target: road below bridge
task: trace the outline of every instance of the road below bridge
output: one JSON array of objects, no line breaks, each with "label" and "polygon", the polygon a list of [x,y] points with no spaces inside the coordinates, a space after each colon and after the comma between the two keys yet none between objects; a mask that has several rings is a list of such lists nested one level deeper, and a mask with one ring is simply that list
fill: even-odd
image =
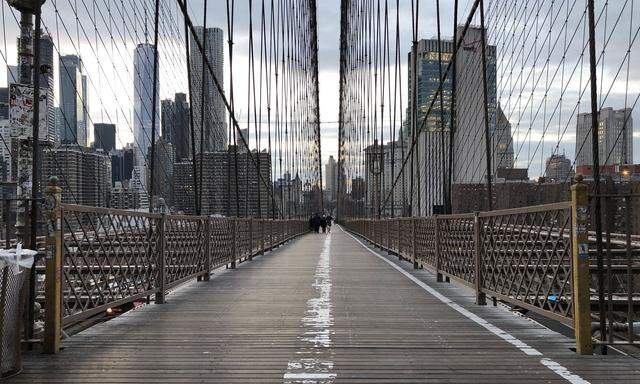
[{"label": "road below bridge", "polygon": [[233,270],[216,270],[210,281],[188,283],[168,295],[166,304],[145,306],[75,335],[64,342],[64,350],[56,356],[30,355],[26,357],[24,372],[10,383],[191,383],[195,382],[282,383],[570,383],[640,382],[640,361],[621,355],[580,357],[571,351],[572,341],[528,319],[520,317],[500,307],[476,307],[472,292],[455,284],[437,283],[434,276],[426,270],[413,271],[410,264],[367,247],[335,225],[332,234],[308,234]]}]

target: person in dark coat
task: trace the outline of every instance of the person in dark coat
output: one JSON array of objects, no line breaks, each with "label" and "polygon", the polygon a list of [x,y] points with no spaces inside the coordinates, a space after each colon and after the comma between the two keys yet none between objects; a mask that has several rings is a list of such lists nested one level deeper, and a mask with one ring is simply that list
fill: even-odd
[{"label": "person in dark coat", "polygon": [[321,220],[319,214],[316,213],[313,218],[313,228],[316,233],[319,233],[320,228],[321,224]]},{"label": "person in dark coat", "polygon": [[320,224],[322,228],[322,233],[326,233],[327,225],[326,217],[327,216],[323,215],[320,220]]},{"label": "person in dark coat", "polygon": [[334,220],[332,216],[331,215],[327,215],[326,217],[327,231],[329,233],[331,232],[331,228],[333,220]]}]

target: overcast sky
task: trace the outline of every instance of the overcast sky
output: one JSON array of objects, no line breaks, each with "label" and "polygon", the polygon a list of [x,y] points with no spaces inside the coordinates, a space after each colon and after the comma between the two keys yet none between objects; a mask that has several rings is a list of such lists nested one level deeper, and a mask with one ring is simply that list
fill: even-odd
[{"label": "overcast sky", "polygon": [[[575,145],[575,113],[588,107],[587,60],[582,60],[584,29],[584,0],[529,1],[493,0],[486,2],[490,43],[498,46],[498,98],[513,126],[514,142],[519,166],[531,167],[530,177],[540,174],[540,165],[553,151],[573,157]],[[43,10],[43,29],[52,35],[56,48],[54,64],[57,78],[57,54],[79,54],[83,58],[89,78],[89,108],[92,122],[114,122],[118,124],[118,147],[132,141],[133,53],[136,44],[145,41],[145,19],[149,30],[148,40],[152,35],[152,12],[144,13],[144,3],[152,10],[153,0],[133,1],[100,0],[76,2],[69,0],[48,0]],[[640,7],[631,8],[630,2],[599,2],[596,11],[600,18],[597,31],[599,54],[602,46],[607,50],[598,72],[604,105],[618,108],[632,105],[640,89],[640,61],[637,52],[636,34],[640,20]],[[338,117],[340,0],[318,0],[320,102],[323,158],[337,154],[337,123]],[[175,1],[163,0],[160,51],[160,98],[172,97],[175,92],[187,92],[182,20]],[[234,51],[234,88],[239,121],[246,121],[248,74],[248,1],[236,0]],[[406,59],[411,45],[411,1],[401,0],[400,5],[400,44],[403,99],[406,104]],[[5,1],[1,1],[4,20],[0,63],[16,64],[17,24]],[[419,2],[420,38],[436,37],[435,1],[423,1]],[[221,27],[227,37],[226,1],[209,0],[207,25]],[[452,0],[441,0],[443,36],[450,37],[453,29]],[[202,24],[202,0],[189,0],[190,12],[195,24]],[[254,33],[258,33],[261,1],[253,0]],[[460,22],[466,19],[472,0],[460,0]],[[225,89],[228,96],[230,86],[228,53],[225,45]],[[395,1],[389,0],[390,30],[395,30]],[[626,50],[631,45],[631,58],[627,82]],[[0,84],[6,84],[6,74],[0,70]],[[636,154],[640,151],[635,139]]]}]

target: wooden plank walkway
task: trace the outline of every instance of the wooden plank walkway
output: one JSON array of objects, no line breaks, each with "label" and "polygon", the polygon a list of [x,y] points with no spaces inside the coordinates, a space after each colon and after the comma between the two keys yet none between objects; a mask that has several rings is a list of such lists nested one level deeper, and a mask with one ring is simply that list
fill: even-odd
[{"label": "wooden plank walkway", "polygon": [[474,306],[471,292],[454,284],[436,283],[434,276],[425,270],[413,271],[408,263],[399,263],[395,257],[377,255],[335,226],[332,235],[309,234],[233,270],[217,271],[209,282],[193,282],[168,295],[166,304],[147,306],[75,335],[64,343],[65,350],[56,356],[35,355],[27,357],[24,373],[9,382],[14,383],[180,383],[206,382],[225,383],[521,383],[640,382],[640,361],[624,356],[577,357],[570,349],[572,342],[530,320],[519,317],[501,308]]}]

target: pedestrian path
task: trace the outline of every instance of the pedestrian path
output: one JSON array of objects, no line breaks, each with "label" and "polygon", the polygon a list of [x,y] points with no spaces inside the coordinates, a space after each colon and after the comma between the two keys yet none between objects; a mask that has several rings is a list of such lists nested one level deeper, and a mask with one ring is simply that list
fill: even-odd
[{"label": "pedestrian path", "polygon": [[146,306],[80,333],[65,341],[64,351],[55,356],[35,355],[27,357],[24,372],[10,383],[196,383],[503,383],[640,383],[640,361],[624,356],[578,356],[569,349],[574,345],[571,340],[499,307],[479,307],[474,304],[472,292],[453,284],[437,283],[434,276],[425,270],[413,271],[410,264],[372,249],[335,225],[331,234],[309,234],[233,270],[217,270],[210,281],[193,282],[167,295],[167,304]]}]

